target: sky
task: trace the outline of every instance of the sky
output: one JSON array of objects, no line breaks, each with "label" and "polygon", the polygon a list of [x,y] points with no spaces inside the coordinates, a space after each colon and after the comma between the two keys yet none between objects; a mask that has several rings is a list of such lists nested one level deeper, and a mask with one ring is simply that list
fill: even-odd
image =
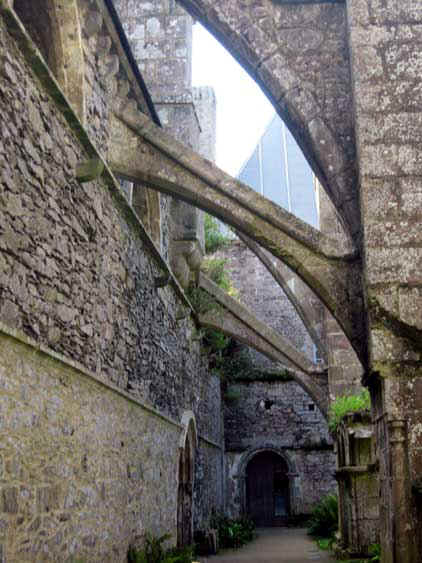
[{"label": "sky", "polygon": [[193,86],[212,86],[215,90],[217,102],[217,165],[227,173],[236,177],[242,166],[252,153],[258,141],[275,113],[272,106],[259,87],[219,42],[200,24],[196,23],[193,28],[193,53],[192,72]]}]

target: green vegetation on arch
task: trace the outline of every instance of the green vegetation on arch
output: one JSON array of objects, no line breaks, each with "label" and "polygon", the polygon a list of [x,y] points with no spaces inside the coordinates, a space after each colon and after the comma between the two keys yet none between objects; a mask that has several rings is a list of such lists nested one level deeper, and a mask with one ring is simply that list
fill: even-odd
[{"label": "green vegetation on arch", "polygon": [[[227,259],[217,258],[205,258],[201,265],[201,271],[213,281],[217,285],[232,297],[238,297],[238,290],[234,287],[230,278],[230,274],[226,268]],[[217,311],[221,306],[216,302],[214,298],[205,291],[199,288],[191,287],[188,291],[188,296],[192,305],[198,314],[204,314],[215,309]]]},{"label": "green vegetation on arch", "polygon": [[[206,329],[201,332],[204,352],[208,355],[211,369],[219,368],[222,365],[224,353],[228,350],[232,343],[232,339],[224,334],[220,331],[212,329]],[[211,258],[205,258],[201,265],[201,270],[217,285],[232,297],[237,297],[238,293],[237,289],[233,285],[229,273],[226,268],[227,259]],[[217,316],[221,306],[208,293],[200,288],[194,287],[187,292],[191,303],[198,314],[205,314],[213,310]]]},{"label": "green vegetation on arch", "polygon": [[219,249],[229,244],[230,238],[222,233],[221,232],[217,220],[213,217],[205,213],[204,220],[205,242],[205,251],[207,254],[211,254],[215,252]]},{"label": "green vegetation on arch", "polygon": [[223,258],[205,258],[201,265],[202,272],[208,276],[211,280],[232,297],[236,298],[238,295],[238,291],[233,284],[229,272],[226,267],[227,259]]}]

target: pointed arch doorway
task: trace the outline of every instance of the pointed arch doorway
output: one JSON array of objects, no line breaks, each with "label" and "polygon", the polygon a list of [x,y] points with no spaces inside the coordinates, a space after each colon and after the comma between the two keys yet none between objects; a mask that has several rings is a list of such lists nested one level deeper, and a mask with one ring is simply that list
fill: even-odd
[{"label": "pointed arch doorway", "polygon": [[281,526],[287,523],[290,513],[290,494],[289,471],[288,465],[282,457],[273,451],[263,451],[256,454],[248,463],[246,467],[246,504],[247,512],[258,527]]},{"label": "pointed arch doorway", "polygon": [[184,428],[180,439],[179,446],[178,483],[177,516],[177,543],[178,547],[184,547],[192,544],[193,540],[193,493],[194,479],[195,453],[197,445],[197,436],[196,423],[194,415],[191,411],[186,411],[183,415],[182,420],[182,424]]}]

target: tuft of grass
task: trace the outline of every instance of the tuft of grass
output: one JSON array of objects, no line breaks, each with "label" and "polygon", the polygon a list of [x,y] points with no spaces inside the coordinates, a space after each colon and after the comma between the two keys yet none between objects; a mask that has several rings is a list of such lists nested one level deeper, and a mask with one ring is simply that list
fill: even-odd
[{"label": "tuft of grass", "polygon": [[317,543],[318,547],[322,550],[327,550],[325,551],[331,550],[334,542],[334,538],[332,537],[330,538],[321,538],[317,539]]},{"label": "tuft of grass", "polygon": [[369,410],[371,405],[369,391],[365,389],[360,394],[354,395],[347,395],[339,397],[331,404],[329,412],[329,427],[332,432],[335,432],[343,418],[349,413],[358,412]]}]

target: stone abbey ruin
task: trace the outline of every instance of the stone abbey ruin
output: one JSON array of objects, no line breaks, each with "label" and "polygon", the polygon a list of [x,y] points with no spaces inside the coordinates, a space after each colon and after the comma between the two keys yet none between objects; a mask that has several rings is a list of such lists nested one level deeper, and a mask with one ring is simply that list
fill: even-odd
[{"label": "stone abbey ruin", "polygon": [[[341,540],[351,553],[366,554],[369,543],[381,543],[382,563],[422,563],[422,1],[413,0],[0,0],[0,562],[126,562],[128,549],[149,531],[157,536],[170,532],[174,544],[189,545],[196,530],[207,530],[214,512],[236,516],[249,511],[260,525],[281,525],[307,514],[325,493],[338,489]],[[256,80],[294,136],[320,184],[320,230],[315,229],[214,166],[215,99],[211,88],[191,88],[191,40],[193,19],[205,25]],[[204,269],[204,212],[228,224],[239,237],[218,253],[226,259],[239,293],[236,299],[212,282]],[[371,412],[345,416],[334,435],[328,431],[327,414],[334,398],[361,389],[361,384],[371,392]],[[232,367],[229,380],[222,380],[206,342],[210,330],[219,331],[232,339],[225,360]],[[274,483],[271,491],[261,491],[256,484],[262,475]],[[262,497],[268,494],[276,506],[257,508]],[[317,348],[320,362],[308,351]]]}]

